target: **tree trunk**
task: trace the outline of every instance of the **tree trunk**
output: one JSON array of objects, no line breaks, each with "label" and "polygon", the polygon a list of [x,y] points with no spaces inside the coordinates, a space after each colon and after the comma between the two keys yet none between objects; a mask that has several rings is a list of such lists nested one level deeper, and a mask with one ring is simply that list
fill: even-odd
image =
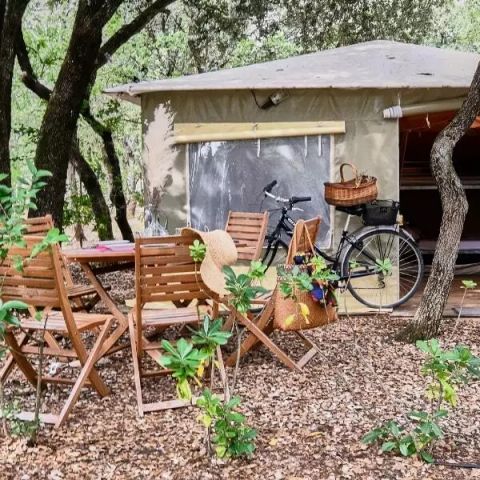
[{"label": "tree trunk", "polygon": [[[15,58],[15,43],[17,35],[21,28],[22,19],[29,0],[0,0],[0,173],[10,174],[10,154],[9,148],[11,129],[11,96],[13,73]],[[7,178],[5,182],[11,182]]]},{"label": "tree trunk", "polygon": [[111,186],[110,199],[115,209],[115,219],[121,232],[123,239],[134,241],[133,233],[129,224],[127,216],[128,209],[124,192],[121,168],[119,159],[115,147],[112,131],[107,127],[98,121],[92,114],[88,107],[83,109],[82,114],[84,118],[91,127],[101,138],[104,146],[105,154],[105,161],[109,174]]},{"label": "tree trunk", "polygon": [[122,234],[123,239],[134,241],[134,236],[128,221],[127,214],[127,205],[123,189],[121,168],[119,159],[116,153],[111,131],[106,130],[102,136],[108,161],[107,164],[109,171],[111,182],[111,186],[110,199],[115,208],[115,219]]},{"label": "tree trunk", "polygon": [[100,1],[80,0],[68,48],[45,113],[40,130],[35,161],[37,168],[45,169],[51,171],[53,175],[48,181],[44,192],[38,199],[38,210],[33,213],[39,215],[51,213],[56,224],[61,228],[63,224],[63,212],[67,172],[73,141],[82,104],[87,95],[96,67],[96,61],[101,44],[103,27],[121,2],[121,0]]},{"label": "tree trunk", "polygon": [[95,218],[96,229],[100,240],[107,240],[113,238],[113,233],[110,212],[105,200],[99,181],[93,170],[81,153],[75,141],[72,151],[72,162],[79,174],[81,182],[83,183],[92,203],[92,208]]},{"label": "tree trunk", "polygon": [[431,271],[424,293],[419,306],[411,323],[397,335],[398,339],[412,342],[421,339],[427,339],[437,336],[440,330],[443,313],[449,295],[454,274],[459,245],[466,215],[468,210],[468,204],[464,189],[453,165],[452,158],[454,147],[471,126],[480,111],[480,65],[479,63],[467,97],[460,110],[452,121],[437,137],[431,150],[431,168],[440,193],[442,209],[442,220]]}]

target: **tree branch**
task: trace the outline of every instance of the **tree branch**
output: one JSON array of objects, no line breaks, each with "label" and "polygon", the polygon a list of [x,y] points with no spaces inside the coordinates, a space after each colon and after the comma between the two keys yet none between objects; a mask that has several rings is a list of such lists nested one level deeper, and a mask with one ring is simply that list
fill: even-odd
[{"label": "tree branch", "polygon": [[21,79],[25,86],[42,99],[48,101],[53,91],[41,83],[38,79],[33,69],[23,35],[23,31],[20,31],[16,41],[16,53],[18,62],[21,69],[22,70]]},{"label": "tree branch", "polygon": [[105,65],[113,54],[132,37],[142,30],[154,17],[168,6],[174,2],[174,0],[156,0],[148,7],[129,23],[123,26],[114,34],[110,37],[100,49],[97,59],[97,69],[98,69]]}]

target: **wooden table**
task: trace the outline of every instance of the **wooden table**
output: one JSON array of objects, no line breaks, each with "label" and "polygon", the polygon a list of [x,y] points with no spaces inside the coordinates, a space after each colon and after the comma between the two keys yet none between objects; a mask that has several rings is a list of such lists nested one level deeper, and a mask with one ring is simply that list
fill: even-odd
[{"label": "wooden table", "polygon": [[128,328],[128,318],[118,307],[105,288],[99,279],[98,275],[134,267],[134,245],[132,242],[130,250],[124,250],[118,251],[94,248],[74,249],[63,249],[63,255],[69,263],[78,263],[103,302],[110,312],[118,320],[118,324],[112,334],[104,344],[100,353],[100,357],[107,352],[112,353],[118,349],[111,349]]}]

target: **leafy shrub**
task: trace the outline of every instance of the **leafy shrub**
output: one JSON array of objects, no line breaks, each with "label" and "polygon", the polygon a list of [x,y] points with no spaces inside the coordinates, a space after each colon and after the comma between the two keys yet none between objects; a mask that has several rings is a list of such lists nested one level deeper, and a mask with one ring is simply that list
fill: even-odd
[{"label": "leafy shrub", "polygon": [[215,447],[215,452],[218,458],[225,458],[247,456],[251,456],[255,449],[255,445],[254,440],[256,436],[256,431],[246,425],[246,417],[236,410],[239,406],[241,402],[240,397],[233,397],[227,402],[222,402],[219,397],[213,394],[209,389],[205,389],[201,397],[197,399],[196,405],[201,409],[202,413],[199,418],[207,430],[212,432],[212,442]]},{"label": "leafy shrub", "polygon": [[412,411],[407,414],[407,422],[401,424],[391,419],[383,425],[369,432],[362,438],[362,442],[366,444],[380,443],[382,452],[392,452],[406,456],[418,455],[421,459],[429,463],[434,461],[431,451],[434,442],[442,438],[444,434],[439,422],[449,414],[448,410],[442,407],[444,403],[450,408],[454,408],[457,404],[458,396],[457,392],[458,386],[480,377],[480,358],[474,356],[468,348],[461,346],[457,346],[451,350],[443,350],[437,339],[427,341],[417,341],[417,347],[427,356],[420,372],[429,379],[425,394],[431,405],[430,411]]}]

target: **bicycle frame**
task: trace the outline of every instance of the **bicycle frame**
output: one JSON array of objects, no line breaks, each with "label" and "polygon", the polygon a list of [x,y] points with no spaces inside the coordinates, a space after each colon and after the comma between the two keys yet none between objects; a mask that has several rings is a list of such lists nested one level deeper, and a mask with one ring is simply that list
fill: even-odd
[{"label": "bicycle frame", "polygon": [[[345,277],[340,270],[342,255],[345,249],[349,245],[354,245],[356,249],[362,250],[361,246],[357,245],[356,233],[364,228],[363,226],[351,233],[348,232],[352,215],[348,213],[336,252],[332,257],[315,246],[316,253],[322,257],[327,261],[331,263],[331,267],[337,274],[342,282],[352,278],[358,278],[378,274],[381,269],[375,269],[371,271],[359,272],[354,272]],[[288,244],[282,238],[282,233],[285,233],[290,239],[293,235],[293,230],[295,226],[295,222],[288,214],[289,209],[285,206],[281,208],[282,215],[274,230],[266,236],[267,248],[267,252],[264,257],[265,259],[273,248],[272,259],[274,258],[280,246],[288,250]],[[376,259],[371,256],[368,252],[363,251],[364,255],[375,263]]]}]

